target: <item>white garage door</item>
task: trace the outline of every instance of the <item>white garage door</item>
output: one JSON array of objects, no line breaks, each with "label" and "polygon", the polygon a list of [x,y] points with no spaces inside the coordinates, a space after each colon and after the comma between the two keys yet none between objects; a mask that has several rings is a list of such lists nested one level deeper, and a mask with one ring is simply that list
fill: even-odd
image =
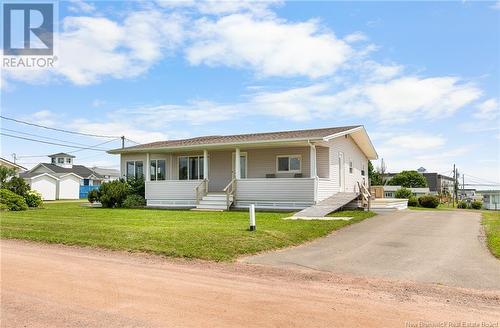
[{"label": "white garage door", "polygon": [[62,177],[60,178],[59,185],[59,199],[79,199],[80,179],[77,177],[73,175],[67,175],[69,176]]},{"label": "white garage door", "polygon": [[42,196],[43,200],[55,200],[57,192],[57,180],[51,177],[45,175],[45,176],[38,177],[34,179],[32,179],[31,184],[31,189],[39,192]]}]

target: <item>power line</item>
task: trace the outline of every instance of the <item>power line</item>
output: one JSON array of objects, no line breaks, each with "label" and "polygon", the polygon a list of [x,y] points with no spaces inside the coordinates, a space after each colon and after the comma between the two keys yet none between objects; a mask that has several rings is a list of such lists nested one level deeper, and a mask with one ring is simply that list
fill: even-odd
[{"label": "power line", "polygon": [[85,144],[69,141],[64,140],[56,138],[44,136],[41,135],[24,132],[14,130],[1,127],[0,130],[4,130],[10,132],[12,132],[25,135],[42,138],[52,140],[68,143],[86,147],[90,147],[90,146]]},{"label": "power line", "polygon": [[46,141],[29,138],[18,136],[13,135],[0,132],[0,135],[20,139],[36,142],[46,144],[54,145],[71,148],[74,148],[79,149],[68,153],[72,153],[85,150],[87,150],[106,151],[106,149],[102,149],[94,148],[94,147],[110,142],[115,141],[113,140],[107,141],[104,143],[99,144],[94,146],[86,147],[82,147],[69,145],[65,144],[57,143]]},{"label": "power line", "polygon": [[0,118],[6,120],[12,121],[18,123],[37,127],[56,131],[72,134],[82,135],[86,136],[104,138],[114,138],[112,139],[120,138],[120,136],[113,136],[103,135],[93,134],[78,132],[67,130],[50,127],[42,125],[24,121],[0,115]]}]

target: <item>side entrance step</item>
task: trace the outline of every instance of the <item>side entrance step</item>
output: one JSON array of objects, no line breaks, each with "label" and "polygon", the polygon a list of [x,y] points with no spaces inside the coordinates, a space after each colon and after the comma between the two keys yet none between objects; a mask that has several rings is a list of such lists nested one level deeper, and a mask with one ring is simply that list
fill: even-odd
[{"label": "side entrance step", "polygon": [[[207,195],[203,197],[197,205],[195,209],[198,210],[205,210],[218,211],[227,210],[227,206],[226,201],[227,203],[226,194],[224,193],[208,193]],[[229,200],[230,204],[228,205],[231,205],[233,201],[232,195]]]},{"label": "side entrance step", "polygon": [[337,210],[346,205],[357,198],[359,194],[352,192],[354,193],[341,192],[343,193],[338,193],[314,205],[304,209],[294,214],[293,216],[298,217],[323,217],[332,212]]}]

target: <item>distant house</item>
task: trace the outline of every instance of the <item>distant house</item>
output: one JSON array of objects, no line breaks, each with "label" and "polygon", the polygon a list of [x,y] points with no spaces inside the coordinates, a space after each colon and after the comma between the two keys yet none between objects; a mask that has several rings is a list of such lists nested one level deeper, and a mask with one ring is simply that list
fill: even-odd
[{"label": "distant house", "polygon": [[92,167],[91,170],[93,171],[103,178],[104,181],[111,181],[118,180],[120,177],[120,171],[116,169],[101,168],[97,167]]},{"label": "distant house", "polygon": [[500,190],[482,190],[477,192],[478,195],[482,195],[483,199],[483,208],[490,210],[500,210]]},{"label": "distant house", "polygon": [[[402,188],[402,186],[397,186],[386,185],[382,186],[375,186],[371,187],[372,193],[375,197],[380,198],[395,198],[395,195],[396,191]],[[419,197],[430,193],[430,189],[428,188],[406,188],[411,190],[414,196]],[[381,190],[377,190],[379,187]]]},{"label": "distant house", "polygon": [[368,160],[377,158],[377,154],[363,125],[317,129],[218,136],[207,136],[188,139],[162,141],[108,151],[112,154],[120,154],[122,176],[133,177],[144,177],[147,205],[157,207],[194,207],[208,209],[245,208],[254,203],[257,208],[284,209],[304,209],[338,193],[344,193],[356,196],[360,187],[368,184]]},{"label": "distant house", "polygon": [[26,168],[13,162],[12,162],[1,157],[0,158],[0,166],[8,168],[13,169],[17,172],[15,173],[19,173],[26,170]]},{"label": "distant house", "polygon": [[461,200],[479,200],[482,198],[481,195],[477,194],[476,189],[466,188],[464,189],[459,189],[458,191],[458,195]]},{"label": "distant house", "polygon": [[48,156],[52,163],[40,163],[30,170],[20,174],[30,185],[32,189],[41,193],[44,200],[67,199],[77,199],[85,197],[89,190],[97,188],[104,181],[108,180],[95,171],[82,165],[77,165],[73,164],[75,156],[64,153],[58,153]]}]

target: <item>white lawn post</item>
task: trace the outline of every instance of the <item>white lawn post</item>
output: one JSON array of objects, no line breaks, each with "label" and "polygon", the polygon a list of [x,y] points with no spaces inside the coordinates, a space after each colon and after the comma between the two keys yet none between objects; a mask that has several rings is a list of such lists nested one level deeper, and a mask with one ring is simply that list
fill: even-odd
[{"label": "white lawn post", "polygon": [[254,204],[250,204],[249,208],[250,222],[250,231],[254,231],[256,230],[255,215],[255,206]]}]

